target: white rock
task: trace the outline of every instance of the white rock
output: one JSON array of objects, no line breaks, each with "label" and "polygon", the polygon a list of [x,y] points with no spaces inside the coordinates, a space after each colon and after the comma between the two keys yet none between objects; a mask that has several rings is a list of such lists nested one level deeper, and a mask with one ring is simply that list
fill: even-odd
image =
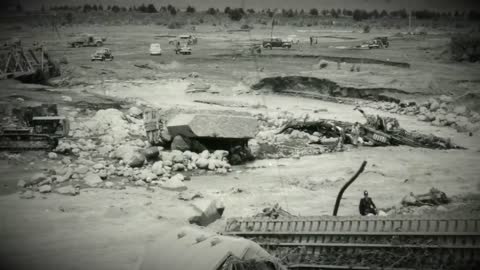
[{"label": "white rock", "polygon": [[162,161],[158,161],[154,163],[151,169],[153,173],[160,176],[163,175],[164,171],[163,173],[163,163]]},{"label": "white rock", "polygon": [[70,96],[66,96],[64,95],[61,97],[63,101],[70,102],[74,101],[73,100]]},{"label": "white rock", "polygon": [[86,174],[89,170],[89,168],[84,165],[81,165],[77,167],[74,172],[78,174]]},{"label": "white rock", "polygon": [[172,171],[184,171],[186,169],[184,164],[180,163],[177,163],[172,166]]},{"label": "white rock", "polygon": [[36,173],[27,181],[26,182],[26,186],[36,185],[37,184],[47,179],[47,176],[43,173]]},{"label": "white rock", "polygon": [[26,187],[27,185],[26,181],[24,180],[19,180],[17,183],[17,187],[22,188]]},{"label": "white rock", "polygon": [[50,185],[43,185],[39,187],[38,191],[41,193],[48,193],[52,191],[52,189]]},{"label": "white rock", "polygon": [[102,179],[96,174],[92,173],[88,173],[85,177],[84,179],[85,183],[86,184],[91,187],[95,187],[100,184],[103,183]]},{"label": "white rock", "polygon": [[176,174],[165,182],[166,183],[162,183],[161,187],[168,190],[182,191],[187,189],[186,185],[183,183],[184,177],[182,174]]},{"label": "white rock", "polygon": [[440,109],[440,103],[436,100],[432,98],[430,99],[429,100],[430,107],[428,108],[432,111],[436,111],[439,107]]},{"label": "white rock", "polygon": [[62,187],[56,189],[55,192],[64,195],[69,195],[74,196],[78,194],[79,193],[78,189],[77,189],[70,185]]},{"label": "white rock", "polygon": [[222,150],[215,150],[212,156],[213,156],[213,159],[219,160],[223,160],[225,158],[229,155],[228,151]]},{"label": "white rock", "polygon": [[441,102],[448,103],[449,103],[453,102],[453,98],[449,96],[443,95],[442,94],[439,98]]},{"label": "white rock", "polygon": [[199,157],[200,155],[200,158],[208,159],[210,156],[210,154],[208,150],[203,151],[202,153],[200,153]]},{"label": "white rock", "polygon": [[142,110],[136,107],[132,107],[128,110],[128,114],[133,117],[139,117],[143,114]]},{"label": "white rock", "polygon": [[211,159],[210,158],[208,165],[208,170],[213,170],[211,171],[215,170],[216,166],[216,164],[215,160]]},{"label": "white rock", "polygon": [[105,166],[105,165],[101,163],[97,163],[92,167],[96,170],[100,170],[106,167]]},{"label": "white rock", "polygon": [[199,157],[195,163],[197,167],[201,169],[205,169],[208,168],[209,164],[209,160],[201,157],[200,158]]},{"label": "white rock", "polygon": [[456,106],[454,109],[454,113],[458,114],[459,115],[465,115],[467,113],[467,109],[466,106]]},{"label": "white rock", "polygon": [[206,226],[212,223],[218,219],[222,217],[225,207],[222,201],[216,200],[201,199],[199,200],[195,200],[191,205],[194,212],[190,218],[188,219],[190,223],[196,224],[200,226]]},{"label": "white rock", "polygon": [[105,185],[106,188],[112,188],[114,185],[114,183],[110,181],[106,181],[104,185]]},{"label": "white rock", "polygon": [[58,155],[56,153],[52,152],[48,153],[48,158],[51,159],[57,159]]}]

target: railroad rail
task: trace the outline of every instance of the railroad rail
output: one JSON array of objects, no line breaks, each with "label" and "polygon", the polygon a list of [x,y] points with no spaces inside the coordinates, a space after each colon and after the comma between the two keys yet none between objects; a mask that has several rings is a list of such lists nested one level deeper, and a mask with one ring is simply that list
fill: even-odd
[{"label": "railroad rail", "polygon": [[448,218],[402,217],[343,217],[326,216],[320,217],[285,218],[279,219],[253,218],[233,218],[228,220],[224,234],[248,238],[258,243],[273,255],[277,256],[291,269],[416,269],[475,269],[480,266],[480,217],[464,218]]}]

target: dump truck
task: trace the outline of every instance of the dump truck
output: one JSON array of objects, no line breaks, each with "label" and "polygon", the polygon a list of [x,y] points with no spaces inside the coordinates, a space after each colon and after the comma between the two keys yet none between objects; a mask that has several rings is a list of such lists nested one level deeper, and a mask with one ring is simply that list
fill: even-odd
[{"label": "dump truck", "polygon": [[67,44],[71,47],[77,48],[82,47],[99,47],[103,46],[104,42],[106,41],[106,37],[99,37],[88,34],[87,34],[76,37]]}]

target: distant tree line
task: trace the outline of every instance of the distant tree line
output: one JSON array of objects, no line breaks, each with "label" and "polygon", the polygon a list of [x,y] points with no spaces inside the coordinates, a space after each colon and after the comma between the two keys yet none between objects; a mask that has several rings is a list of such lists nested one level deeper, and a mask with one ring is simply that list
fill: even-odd
[{"label": "distant tree line", "polygon": [[[308,11],[295,9],[271,9],[269,8],[258,11],[251,9],[236,8],[226,7],[223,11],[231,20],[238,21],[248,14],[253,14],[257,13],[271,17],[276,16],[281,16],[291,18],[299,16],[319,16],[335,18],[344,17],[351,17],[356,21],[384,18],[397,18],[406,19],[409,15],[407,10],[403,9],[390,11],[382,10],[383,11],[373,10],[369,11],[361,9],[347,10],[349,9],[326,9],[320,10],[316,8],[312,8]],[[101,4],[97,5],[86,4],[82,6],[69,6],[65,5],[57,6],[51,6],[49,10],[58,11],[74,11],[93,12],[97,11],[124,12],[159,13],[167,13],[174,15],[182,11],[172,5],[162,6],[158,9],[152,4],[143,4],[139,6],[124,7],[116,5],[104,7]],[[471,20],[480,20],[480,12],[475,10],[469,11],[463,11],[443,12],[428,10],[416,10],[411,12],[414,18],[421,20],[445,18],[463,18]],[[216,15],[221,13],[219,9],[212,7],[203,12],[210,15]],[[188,5],[184,12],[191,14],[196,13],[197,9],[193,6]],[[16,8],[17,11],[23,11],[23,8],[19,3]],[[45,7],[42,5],[41,11],[45,12]]]}]

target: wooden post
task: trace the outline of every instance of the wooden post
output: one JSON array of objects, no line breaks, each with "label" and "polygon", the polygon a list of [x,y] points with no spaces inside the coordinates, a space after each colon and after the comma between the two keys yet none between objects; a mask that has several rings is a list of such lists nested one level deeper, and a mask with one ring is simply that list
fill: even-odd
[{"label": "wooden post", "polygon": [[339,205],[344,192],[349,186],[350,184],[354,182],[357,177],[362,173],[367,163],[368,162],[364,161],[363,162],[361,166],[354,176],[343,186],[337,196],[336,201],[333,212],[333,216],[337,216]]}]

